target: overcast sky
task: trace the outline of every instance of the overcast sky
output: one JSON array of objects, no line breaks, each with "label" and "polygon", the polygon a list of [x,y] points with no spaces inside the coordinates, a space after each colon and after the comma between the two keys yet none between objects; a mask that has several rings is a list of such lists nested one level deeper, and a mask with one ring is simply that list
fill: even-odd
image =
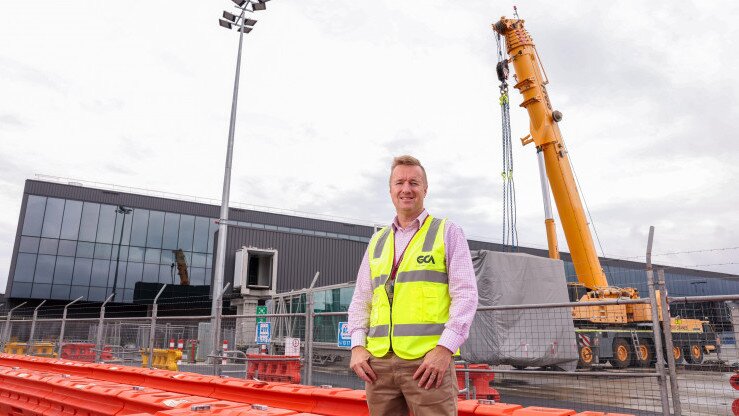
[{"label": "overcast sky", "polygon": [[[446,216],[463,226],[468,237],[500,242],[502,231],[501,129],[495,39],[489,24],[512,12],[510,3],[489,1],[381,0],[369,2],[333,0],[272,0],[245,41],[233,168],[232,201],[387,223],[394,215],[386,187],[391,156],[409,152],[425,163],[431,183],[426,205],[433,215]],[[535,41],[550,82],[548,89],[553,106],[565,115],[560,126],[606,256],[643,261],[649,225],[657,227],[654,248],[656,263],[739,274],[738,155],[735,124],[739,118],[738,2],[671,2],[517,1],[519,11]],[[234,11],[229,0],[125,1],[0,1],[0,291],[5,287],[25,180],[41,174],[220,199],[238,35],[217,26],[222,9]],[[512,90],[511,119],[520,244],[546,248],[541,198],[534,146],[522,147],[517,139],[528,134],[528,119],[517,91]]]}]

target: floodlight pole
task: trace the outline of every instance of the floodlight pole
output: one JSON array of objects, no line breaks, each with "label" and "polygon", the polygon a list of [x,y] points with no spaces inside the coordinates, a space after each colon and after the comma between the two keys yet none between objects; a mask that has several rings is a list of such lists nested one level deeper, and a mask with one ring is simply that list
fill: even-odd
[{"label": "floodlight pole", "polygon": [[220,339],[220,317],[219,310],[222,304],[218,292],[223,287],[227,232],[228,212],[234,140],[241,62],[244,31],[243,32],[245,8],[241,10],[239,21],[239,43],[237,57],[228,137],[228,141],[223,185],[222,200],[219,219],[218,237],[214,280],[212,286],[211,331],[212,347],[211,356],[216,356],[219,349]]}]

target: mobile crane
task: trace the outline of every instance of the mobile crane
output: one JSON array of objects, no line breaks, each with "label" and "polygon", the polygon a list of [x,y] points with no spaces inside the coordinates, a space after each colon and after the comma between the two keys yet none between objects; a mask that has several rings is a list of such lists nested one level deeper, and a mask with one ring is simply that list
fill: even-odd
[{"label": "mobile crane", "polygon": [[[522,106],[528,111],[530,122],[530,133],[521,139],[523,146],[534,142],[537,152],[545,204],[547,240],[550,258],[559,258],[554,222],[548,200],[549,188],[551,189],[579,283],[571,284],[570,292],[573,299],[584,303],[604,300],[640,298],[637,289],[611,286],[601,266],[588,225],[565,145],[558,124],[562,119],[562,113],[553,109],[546,87],[548,83],[532,38],[524,26],[524,20],[503,18],[493,24],[493,30],[505,39],[508,57],[500,61],[496,69],[501,82],[506,83],[509,62],[514,67],[515,86],[523,97]],[[647,304],[588,306],[573,308],[573,318],[576,325],[580,367],[587,367],[599,361],[608,360],[614,367],[623,368],[633,364],[649,366],[654,358],[654,341],[651,329],[651,307]],[[675,347],[672,353],[678,362],[684,357],[691,363],[703,361],[703,353],[716,349],[716,339],[706,322],[693,319],[671,319]]]}]

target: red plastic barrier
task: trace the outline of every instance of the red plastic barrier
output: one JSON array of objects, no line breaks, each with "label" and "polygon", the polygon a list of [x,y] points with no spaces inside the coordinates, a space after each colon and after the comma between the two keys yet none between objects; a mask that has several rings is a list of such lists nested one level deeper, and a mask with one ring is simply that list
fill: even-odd
[{"label": "red plastic barrier", "polygon": [[247,379],[256,379],[267,381],[284,382],[298,384],[301,379],[300,373],[301,367],[299,356],[287,356],[256,354],[248,354]]},{"label": "red plastic barrier", "polygon": [[732,375],[729,380],[730,384],[734,389],[739,390],[739,373]]},{"label": "red plastic barrier", "polygon": [[243,403],[239,403],[224,401],[204,405],[200,410],[194,411],[190,408],[156,412],[155,416],[191,416],[196,415],[200,416],[207,415],[236,416],[294,416],[298,415],[295,411],[261,405],[246,405]]},{"label": "red plastic barrier", "polygon": [[343,388],[317,388],[311,393],[316,400],[316,406],[311,412],[332,416],[356,415],[357,416],[368,415],[369,413],[366,401],[366,394],[364,390],[355,390]]},{"label": "red plastic barrier", "polygon": [[[91,363],[95,361],[95,352],[96,344],[92,343],[66,343],[62,345],[61,359],[87,362]],[[112,346],[104,346],[100,359],[104,361],[109,361],[113,360],[112,350]]]},{"label": "red plastic barrier", "polygon": [[146,386],[169,391],[177,391],[178,393],[189,394],[207,397],[211,397],[213,393],[214,389],[210,382],[213,377],[204,375],[182,372],[172,373],[171,371],[151,370],[147,370],[142,374],[146,374],[146,379],[145,384]]},{"label": "red plastic barrier", "polygon": [[[152,371],[146,368],[121,366],[104,364],[86,364],[86,368],[89,372],[89,377],[96,379],[124,383],[133,386],[143,386],[146,384],[147,376]],[[173,373],[167,372],[171,375]]]},{"label": "red plastic barrier", "polygon": [[[494,381],[494,373],[469,372],[470,388],[474,387],[476,396],[478,398],[500,401],[500,395],[497,390],[489,386]],[[456,365],[456,376],[459,390],[463,390],[465,387],[465,373],[463,365]],[[491,369],[490,368],[489,364],[469,364],[468,369],[485,370]],[[461,398],[465,397],[465,393],[458,396]]]},{"label": "red plastic barrier", "polygon": [[[340,388],[325,388],[250,380],[224,379],[211,376],[127,367],[34,357],[22,357],[0,354],[0,414],[19,415],[53,415],[70,414],[85,416],[152,414],[169,415],[172,411],[182,409],[177,415],[192,414],[192,405],[209,405],[208,414],[235,416],[242,415],[293,415],[297,412],[307,412],[303,416],[313,415],[334,416],[354,415],[361,416],[368,414],[365,391]],[[613,414],[603,415],[597,412],[584,412],[577,415],[573,410],[536,407],[524,408],[518,405],[496,403],[484,404],[474,401],[459,401],[459,415],[467,416],[625,416]],[[251,407],[250,402],[268,406],[267,410]]]},{"label": "red plastic barrier", "polygon": [[160,411],[176,409],[189,409],[194,405],[214,403],[216,401],[211,398],[175,393],[151,388],[145,388],[142,390],[135,390],[131,389],[118,394],[118,398],[124,402],[123,410],[120,414],[124,415],[139,413],[154,414]]},{"label": "red plastic barrier", "polygon": [[739,416],[739,399],[735,399],[733,402],[732,407],[732,411],[734,415],[735,416]]},{"label": "red plastic barrier", "polygon": [[480,405],[475,411],[475,415],[488,416],[509,416],[514,415],[517,410],[522,409],[522,406],[515,404],[495,403],[493,404]]},{"label": "red plastic barrier", "polygon": [[24,377],[22,378],[11,377],[15,374],[22,374],[6,367],[0,368],[0,413],[10,415],[38,415],[50,407],[45,399],[51,392],[38,387],[33,379],[38,380],[44,376],[33,374],[29,374],[30,381]]},{"label": "red plastic barrier", "polygon": [[574,416],[634,416],[629,414],[613,413],[608,413],[589,411],[578,413]]},{"label": "red plastic barrier", "polygon": [[571,416],[576,414],[575,410],[566,409],[562,409],[539,407],[529,407],[516,410],[512,413],[512,416]]}]

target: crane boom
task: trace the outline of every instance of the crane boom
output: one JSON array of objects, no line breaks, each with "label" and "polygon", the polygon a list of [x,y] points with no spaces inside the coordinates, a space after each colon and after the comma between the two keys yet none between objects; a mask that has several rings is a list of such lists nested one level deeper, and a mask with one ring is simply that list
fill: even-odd
[{"label": "crane boom", "polygon": [[576,185],[565,145],[557,123],[561,118],[561,113],[553,110],[546,88],[546,83],[533,40],[525,28],[523,19],[502,19],[493,25],[494,30],[504,37],[510,62],[514,68],[517,82],[514,86],[523,96],[524,102],[520,105],[528,111],[530,122],[530,134],[521,140],[524,145],[533,142],[538,151],[542,153],[547,175],[578,279],[583,285],[592,290],[602,289],[609,286],[606,276],[602,269],[588,225],[582,203]]}]

